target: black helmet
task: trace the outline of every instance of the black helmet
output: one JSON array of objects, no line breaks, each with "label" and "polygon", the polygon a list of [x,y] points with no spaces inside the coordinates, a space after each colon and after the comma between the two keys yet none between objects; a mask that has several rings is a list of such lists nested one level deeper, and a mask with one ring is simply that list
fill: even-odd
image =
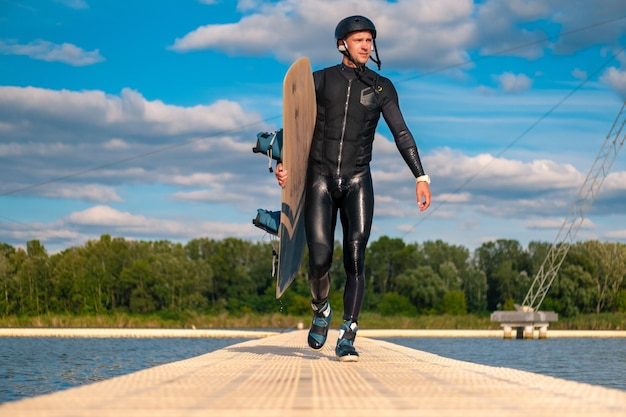
[{"label": "black helmet", "polygon": [[376,30],[375,26],[372,21],[365,17],[356,15],[345,18],[339,22],[336,28],[335,33],[335,39],[338,40],[344,39],[351,33],[361,31],[370,31],[374,40],[376,37]]}]

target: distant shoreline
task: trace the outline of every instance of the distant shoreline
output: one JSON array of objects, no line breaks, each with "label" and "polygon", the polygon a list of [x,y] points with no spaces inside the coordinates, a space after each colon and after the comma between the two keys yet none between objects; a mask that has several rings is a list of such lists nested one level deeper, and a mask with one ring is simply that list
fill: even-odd
[{"label": "distant shoreline", "polygon": [[[258,330],[234,329],[158,329],[126,328],[122,329],[114,328],[0,328],[0,337],[72,337],[95,338],[246,338],[260,338],[272,336],[294,329],[287,329],[274,331]],[[361,329],[358,334],[363,337],[382,338],[403,337],[460,338],[464,337],[473,338],[503,338],[503,330],[466,330],[444,329],[437,330],[417,329]],[[626,338],[626,330],[548,330],[547,338]]]}]

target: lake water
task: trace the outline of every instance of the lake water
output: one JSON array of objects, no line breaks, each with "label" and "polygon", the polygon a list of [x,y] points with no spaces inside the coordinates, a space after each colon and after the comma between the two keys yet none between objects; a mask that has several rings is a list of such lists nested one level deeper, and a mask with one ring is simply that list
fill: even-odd
[{"label": "lake water", "polygon": [[[102,380],[159,365],[200,355],[247,340],[232,338],[33,338],[0,338],[0,403],[30,397]],[[626,390],[626,339],[559,338],[543,340],[508,340],[493,338],[385,338],[390,342],[456,359],[494,366],[504,366],[607,387]]]},{"label": "lake water", "polygon": [[129,373],[155,366],[204,354],[249,339],[227,338],[86,338],[6,337],[0,339],[0,403],[48,393]]},{"label": "lake water", "polygon": [[626,339],[620,338],[549,338],[545,340],[485,338],[389,338],[383,340],[450,358],[492,366],[507,367],[605,387],[626,390]]}]

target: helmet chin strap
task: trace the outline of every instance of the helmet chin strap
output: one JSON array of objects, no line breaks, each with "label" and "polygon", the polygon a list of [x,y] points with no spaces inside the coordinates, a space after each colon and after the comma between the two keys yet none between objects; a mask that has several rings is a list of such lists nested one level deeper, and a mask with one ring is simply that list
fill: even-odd
[{"label": "helmet chin strap", "polygon": [[[358,70],[362,70],[364,66],[359,64],[350,54],[345,40],[342,40],[342,44],[337,46],[337,49],[351,61],[355,65]],[[379,72],[381,68],[381,62],[378,53],[375,40],[374,38],[372,48],[376,55],[376,60],[370,54],[370,59],[377,64]]]},{"label": "helmet chin strap", "polygon": [[377,67],[380,72],[381,66],[381,61],[379,57],[375,39],[373,39],[373,50],[376,56],[376,59],[374,59],[370,54],[370,59],[377,64]]}]

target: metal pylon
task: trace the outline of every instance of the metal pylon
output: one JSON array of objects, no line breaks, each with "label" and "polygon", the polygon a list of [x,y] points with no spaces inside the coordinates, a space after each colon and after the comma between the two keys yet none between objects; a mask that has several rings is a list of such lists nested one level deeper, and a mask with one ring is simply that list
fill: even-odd
[{"label": "metal pylon", "polygon": [[626,133],[622,133],[626,124],[626,102],[624,102],[612,127],[604,142],[563,223],[548,253],[535,277],[530,289],[523,302],[521,309],[527,311],[538,311],[549,289],[553,282],[564,259],[595,199],[601,186],[609,172],[615,159],[626,139]]}]

